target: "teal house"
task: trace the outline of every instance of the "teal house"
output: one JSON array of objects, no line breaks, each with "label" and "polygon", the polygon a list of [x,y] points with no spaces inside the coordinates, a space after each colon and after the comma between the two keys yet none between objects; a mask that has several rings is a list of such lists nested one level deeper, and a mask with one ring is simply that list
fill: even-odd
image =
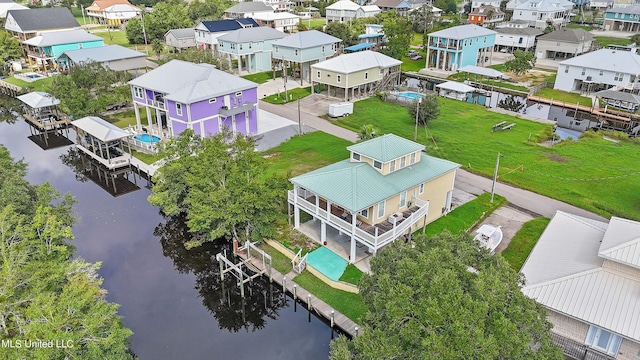
[{"label": "teal house", "polygon": [[24,41],[23,44],[26,48],[26,51],[30,65],[36,64],[38,68],[45,72],[57,67],[56,59],[66,51],[104,46],[103,38],[97,36],[80,29],[74,30],[47,32]]},{"label": "teal house", "polygon": [[272,67],[272,43],[287,36],[284,32],[279,31],[269,27],[252,27],[239,29],[218,37],[218,52],[228,55],[230,63],[233,58],[237,59],[238,69],[238,74],[242,73],[243,69],[250,73],[269,71]]},{"label": "teal house", "polygon": [[479,66],[484,66],[488,65],[494,46],[497,32],[477,25],[469,24],[445,29],[428,34],[428,40],[426,68],[433,68],[448,71],[455,71],[460,68],[468,65]]},{"label": "teal house", "polygon": [[632,5],[624,7],[615,7],[607,10],[604,19],[604,29],[608,31],[622,31],[634,33],[640,32],[640,5]]},{"label": "teal house", "polygon": [[273,47],[272,58],[281,61],[288,62],[293,68],[294,64],[302,85],[303,78],[311,82],[311,65],[328,59],[334,56],[340,48],[342,40],[338,38],[316,30],[309,30],[296,33],[273,42]]}]

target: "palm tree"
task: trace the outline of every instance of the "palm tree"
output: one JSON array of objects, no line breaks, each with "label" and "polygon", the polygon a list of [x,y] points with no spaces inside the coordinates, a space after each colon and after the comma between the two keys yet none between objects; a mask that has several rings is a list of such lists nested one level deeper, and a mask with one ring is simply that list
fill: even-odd
[{"label": "palm tree", "polygon": [[377,128],[376,128],[371,124],[364,124],[360,129],[358,133],[358,136],[360,141],[364,141],[372,139],[380,135],[380,134]]}]

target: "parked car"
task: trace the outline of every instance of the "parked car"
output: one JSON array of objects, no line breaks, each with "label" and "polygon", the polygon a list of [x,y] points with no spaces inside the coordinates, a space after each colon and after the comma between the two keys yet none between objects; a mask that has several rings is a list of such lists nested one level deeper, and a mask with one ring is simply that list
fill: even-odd
[{"label": "parked car", "polygon": [[412,57],[416,55],[419,55],[418,51],[414,50],[410,50],[407,55],[407,56],[411,58]]},{"label": "parked car", "polygon": [[410,59],[414,61],[419,60],[423,58],[423,56],[419,54],[416,54],[410,57]]}]

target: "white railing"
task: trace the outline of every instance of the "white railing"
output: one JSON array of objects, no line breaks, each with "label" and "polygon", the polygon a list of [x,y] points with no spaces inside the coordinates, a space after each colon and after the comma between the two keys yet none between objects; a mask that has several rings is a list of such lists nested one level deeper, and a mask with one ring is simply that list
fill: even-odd
[{"label": "white railing", "polygon": [[150,105],[157,108],[164,110],[166,110],[166,105],[163,101],[159,101],[151,99],[147,99],[147,105]]},{"label": "white railing", "polygon": [[123,139],[123,142],[127,144],[132,149],[147,153],[155,154],[158,150],[157,149],[157,142],[155,143],[144,142],[131,137],[132,138]]},{"label": "white railing", "polygon": [[114,158],[108,159],[103,158],[91,151],[81,144],[76,144],[76,147],[83,151],[85,153],[105,166],[110,169],[112,169],[128,165],[130,163],[131,157],[129,154],[125,153],[122,155]]},{"label": "white railing", "polygon": [[[302,251],[302,249],[301,248],[292,260],[291,259],[293,270],[294,270],[299,273],[302,273],[306,267],[307,257],[308,257],[308,253],[303,256],[301,255]],[[299,257],[299,260],[296,264],[296,261]]]}]

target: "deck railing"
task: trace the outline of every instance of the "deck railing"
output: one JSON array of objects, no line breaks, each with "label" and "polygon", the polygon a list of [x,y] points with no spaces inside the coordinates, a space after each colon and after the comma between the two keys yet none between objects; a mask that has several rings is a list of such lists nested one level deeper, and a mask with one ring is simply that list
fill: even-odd
[{"label": "deck railing", "polygon": [[591,348],[585,344],[563,336],[553,332],[551,332],[551,336],[554,343],[563,350],[564,354],[571,359],[582,360],[614,360],[615,358]]}]

